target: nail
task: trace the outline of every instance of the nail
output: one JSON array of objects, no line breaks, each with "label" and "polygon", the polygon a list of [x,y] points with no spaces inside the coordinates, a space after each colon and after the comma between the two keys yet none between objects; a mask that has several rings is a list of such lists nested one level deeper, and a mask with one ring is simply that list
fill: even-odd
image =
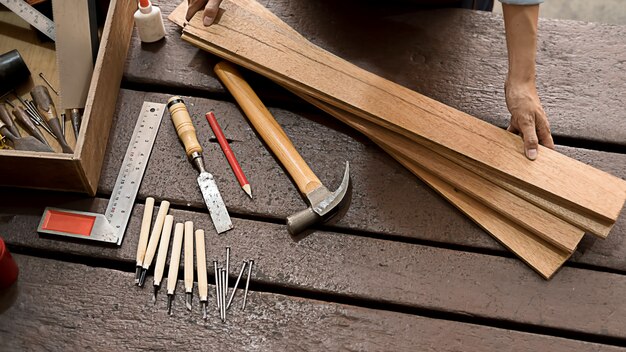
[{"label": "nail", "polygon": [[531,160],[535,160],[537,157],[537,149],[529,149],[527,152],[527,157]]},{"label": "nail", "polygon": [[212,25],[214,21],[214,17],[205,16],[203,19],[203,22],[204,26],[208,26]]}]

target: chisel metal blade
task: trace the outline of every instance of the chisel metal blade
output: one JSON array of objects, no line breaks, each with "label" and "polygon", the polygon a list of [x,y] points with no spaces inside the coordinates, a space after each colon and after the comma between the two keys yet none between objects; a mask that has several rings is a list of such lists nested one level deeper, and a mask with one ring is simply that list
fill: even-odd
[{"label": "chisel metal blade", "polygon": [[229,230],[233,228],[232,222],[213,176],[207,172],[201,172],[197,179],[198,184],[217,233],[221,233]]}]

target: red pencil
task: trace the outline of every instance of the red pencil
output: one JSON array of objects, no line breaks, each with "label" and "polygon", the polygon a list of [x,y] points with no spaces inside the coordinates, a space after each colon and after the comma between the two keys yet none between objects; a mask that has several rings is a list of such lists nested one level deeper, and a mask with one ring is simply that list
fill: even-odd
[{"label": "red pencil", "polygon": [[211,112],[207,112],[205,116],[211,127],[232,169],[239,183],[244,191],[252,198],[251,189],[250,185],[243,172],[237,160],[226,139],[220,126],[217,121],[215,115]]}]

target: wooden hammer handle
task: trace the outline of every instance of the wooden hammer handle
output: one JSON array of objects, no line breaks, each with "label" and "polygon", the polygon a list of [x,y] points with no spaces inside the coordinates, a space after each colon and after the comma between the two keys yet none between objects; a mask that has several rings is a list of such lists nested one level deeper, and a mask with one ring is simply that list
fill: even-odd
[{"label": "wooden hammer handle", "polygon": [[313,172],[292,144],[288,137],[262,102],[238,71],[235,66],[223,60],[215,66],[214,71],[237,101],[256,130],[273,152],[287,170],[296,183],[300,191],[306,195],[317,188],[321,186],[320,180]]},{"label": "wooden hammer handle", "polygon": [[183,142],[187,156],[191,157],[193,153],[202,153],[202,148],[197,138],[196,131],[186,106],[181,98],[176,95],[168,100],[168,107],[174,126],[181,141]]}]

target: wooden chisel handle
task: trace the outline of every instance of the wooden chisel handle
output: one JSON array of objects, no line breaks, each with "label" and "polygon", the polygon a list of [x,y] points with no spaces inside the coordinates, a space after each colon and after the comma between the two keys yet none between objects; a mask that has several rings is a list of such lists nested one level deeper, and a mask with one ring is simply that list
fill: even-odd
[{"label": "wooden chisel handle", "polygon": [[206,262],[204,230],[199,229],[195,231],[196,247],[197,274],[198,276],[198,289],[200,301],[208,301],[208,290],[207,273]]},{"label": "wooden chisel handle", "polygon": [[313,172],[295,148],[286,134],[256,94],[243,78],[234,65],[223,60],[215,66],[214,71],[237,101],[256,130],[261,136],[265,142],[287,170],[296,183],[299,189],[302,193],[307,194],[321,186],[320,180]]},{"label": "wooden chisel handle", "polygon": [[142,266],[146,251],[147,248],[153,212],[155,199],[151,197],[147,197],[145,203],[142,221],[136,256],[136,266]]},{"label": "wooden chisel handle", "polygon": [[191,158],[194,153],[202,154],[202,148],[197,138],[196,131],[188,111],[184,102],[179,96],[174,96],[168,100],[168,107],[173,124],[180,139],[183,142],[187,156]]},{"label": "wooden chisel handle", "polygon": [[165,219],[168,212],[170,203],[164,200],[160,204],[159,209],[150,237],[148,245],[142,266],[146,271],[150,266],[155,255],[160,238]]},{"label": "wooden chisel handle", "polygon": [[182,246],[183,241],[184,225],[183,223],[176,223],[174,233],[174,237],[172,247],[170,263],[168,274],[167,283],[167,294],[174,294],[176,286],[178,273],[179,269]]},{"label": "wooden chisel handle", "polygon": [[6,126],[9,131],[17,137],[20,138],[21,136],[10,115],[9,112],[4,105],[5,104],[0,104],[0,119]]},{"label": "wooden chisel handle", "polygon": [[154,285],[160,285],[163,276],[169,245],[171,233],[173,225],[173,215],[167,215],[165,219],[160,241],[157,258],[155,266],[154,277]]},{"label": "wooden chisel handle", "polygon": [[194,272],[193,263],[193,258],[194,254],[193,250],[194,238],[193,226],[193,222],[187,221],[184,228],[184,278],[185,290],[187,293],[191,293],[193,289],[193,283],[194,279],[193,270]]}]

